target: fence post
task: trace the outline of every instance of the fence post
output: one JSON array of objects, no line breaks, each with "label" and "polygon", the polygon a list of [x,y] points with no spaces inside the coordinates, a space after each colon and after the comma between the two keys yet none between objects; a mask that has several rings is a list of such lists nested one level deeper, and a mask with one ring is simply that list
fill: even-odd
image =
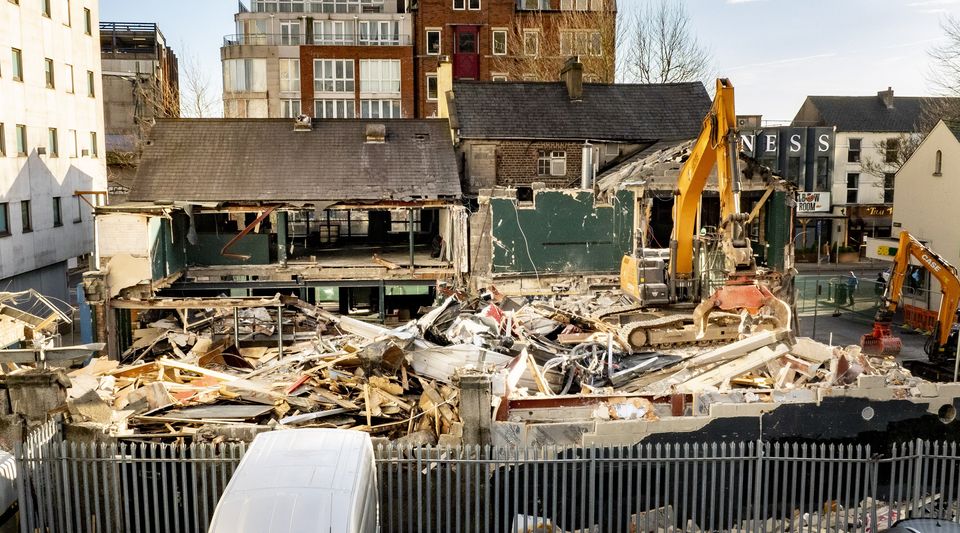
[{"label": "fence post", "polygon": [[923,441],[917,438],[914,442],[916,449],[915,463],[914,468],[912,500],[908,517],[913,518],[917,507],[921,506],[921,483],[924,464]]},{"label": "fence post", "polygon": [[878,518],[877,511],[879,490],[878,483],[879,457],[876,457],[871,454],[870,444],[866,445],[866,456],[869,458],[866,467],[870,469],[869,482],[869,491],[871,504],[870,515],[872,532],[876,533],[878,528]]},{"label": "fence post", "polygon": [[762,475],[765,455],[764,451],[764,443],[762,439],[758,439],[756,443],[756,468],[753,482],[754,486],[752,491],[754,524],[753,529],[758,533],[763,533],[763,526],[760,496],[763,485],[763,479]]}]

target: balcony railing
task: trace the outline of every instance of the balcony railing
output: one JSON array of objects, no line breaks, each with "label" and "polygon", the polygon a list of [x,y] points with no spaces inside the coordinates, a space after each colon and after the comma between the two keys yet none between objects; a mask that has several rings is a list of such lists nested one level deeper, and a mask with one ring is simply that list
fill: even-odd
[{"label": "balcony railing", "polygon": [[309,39],[300,35],[262,34],[233,34],[223,37],[223,46],[255,45],[280,46],[319,45],[342,46],[408,46],[412,43],[409,35],[372,36],[345,34],[312,34]]}]

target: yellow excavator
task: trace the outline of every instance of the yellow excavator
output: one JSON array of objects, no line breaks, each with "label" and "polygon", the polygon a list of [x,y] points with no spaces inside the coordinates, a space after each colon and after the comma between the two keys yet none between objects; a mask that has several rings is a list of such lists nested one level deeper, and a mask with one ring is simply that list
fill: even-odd
[{"label": "yellow excavator", "polygon": [[953,328],[960,299],[960,281],[957,269],[906,231],[901,231],[900,237],[889,282],[885,292],[883,304],[877,312],[872,332],[862,336],[860,344],[864,353],[879,355],[895,355],[901,352],[902,341],[891,333],[891,325],[892,319],[901,301],[903,287],[911,257],[915,259],[936,278],[941,286],[942,297],[936,326],[925,344],[925,351],[932,361],[943,360],[956,353],[957,334]]},{"label": "yellow excavator", "polygon": [[[791,311],[788,305],[773,294],[758,272],[746,227],[756,218],[772,187],[750,213],[740,212],[740,140],[734,104],[734,87],[728,79],[718,79],[714,102],[678,178],[673,211],[673,229],[668,253],[629,255],[622,259],[620,272],[621,290],[642,307],[660,307],[683,303],[698,303],[692,315],[675,314],[627,323],[621,327],[620,335],[634,349],[673,343],[732,340],[742,333],[746,323],[764,324],[776,328],[789,327]],[[709,176],[715,167],[717,171],[721,219],[717,227],[720,247],[724,260],[725,284],[700,303],[700,279],[695,271],[696,255],[695,236],[701,199]],[[708,315],[718,309],[724,311],[724,317],[711,321]]]}]

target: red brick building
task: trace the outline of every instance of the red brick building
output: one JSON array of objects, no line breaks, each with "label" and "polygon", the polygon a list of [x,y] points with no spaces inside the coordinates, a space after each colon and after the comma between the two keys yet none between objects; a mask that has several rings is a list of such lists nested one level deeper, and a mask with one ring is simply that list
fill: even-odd
[{"label": "red brick building", "polygon": [[616,2],[612,0],[418,0],[411,8],[414,18],[414,35],[417,117],[435,116],[437,98],[436,71],[442,57],[449,57],[453,65],[454,79],[488,81],[554,81],[564,61],[572,55],[581,55],[588,81],[612,82],[615,50],[615,26]]}]

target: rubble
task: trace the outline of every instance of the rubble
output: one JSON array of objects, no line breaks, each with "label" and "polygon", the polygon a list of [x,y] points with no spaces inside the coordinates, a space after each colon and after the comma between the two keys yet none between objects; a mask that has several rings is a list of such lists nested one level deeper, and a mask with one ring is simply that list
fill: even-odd
[{"label": "rubble", "polygon": [[[788,330],[746,332],[735,342],[702,346],[693,343],[649,353],[630,353],[611,326],[582,318],[586,313],[615,307],[621,299],[613,292],[596,296],[534,301],[501,297],[495,290],[475,298],[450,291],[436,307],[424,309],[420,318],[394,328],[332,313],[297,298],[279,295],[255,302],[258,306],[237,308],[231,299],[209,299],[209,308],[176,311],[172,304],[141,312],[130,344],[117,362],[101,357],[71,371],[66,410],[74,421],[99,424],[110,435],[122,438],[226,438],[222,428],[336,427],[353,429],[405,443],[459,443],[465,429],[460,410],[460,380],[465,372],[488,377],[492,388],[491,417],[503,421],[508,399],[597,396],[597,401],[555,420],[656,420],[665,414],[657,399],[679,395],[750,403],[786,401],[792,391],[839,387],[902,387],[907,395],[930,395],[930,389],[890,358],[867,357],[856,347],[831,347],[806,338],[793,339]],[[30,371],[21,365],[6,375]]]}]

